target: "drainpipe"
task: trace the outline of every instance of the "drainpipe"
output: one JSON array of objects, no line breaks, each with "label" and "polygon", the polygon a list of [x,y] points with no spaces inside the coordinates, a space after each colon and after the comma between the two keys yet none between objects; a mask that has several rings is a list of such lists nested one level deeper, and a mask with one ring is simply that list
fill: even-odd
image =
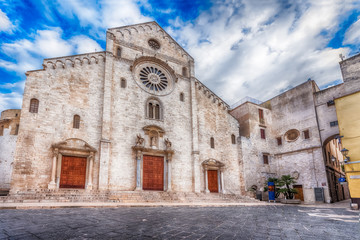
[{"label": "drainpipe", "polygon": [[[314,106],[315,115],[316,117],[317,127],[319,135],[321,148],[323,159],[324,165],[325,167],[324,156],[325,156],[324,153],[323,144],[321,135],[319,122],[317,110],[316,106],[315,97],[314,85],[315,83],[313,79],[312,82],[312,94]],[[319,185],[317,179],[315,169],[315,165],[314,156],[312,153],[313,158],[313,162],[314,168],[315,179],[317,183],[317,187],[319,187]],[[326,174],[326,167],[325,169],[324,168]]]}]

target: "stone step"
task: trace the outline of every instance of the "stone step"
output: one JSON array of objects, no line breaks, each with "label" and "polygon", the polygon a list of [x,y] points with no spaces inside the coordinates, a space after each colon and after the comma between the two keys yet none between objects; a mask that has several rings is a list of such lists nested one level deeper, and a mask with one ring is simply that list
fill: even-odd
[{"label": "stone step", "polygon": [[232,194],[211,193],[211,194],[200,193],[176,192],[161,192],[156,191],[152,192],[148,191],[141,192],[125,191],[100,191],[96,190],[90,191],[68,189],[70,190],[48,190],[32,191],[18,192],[5,197],[4,196],[0,197],[0,202],[75,202],[122,202],[126,203],[143,202],[256,202],[257,200],[244,196]]}]

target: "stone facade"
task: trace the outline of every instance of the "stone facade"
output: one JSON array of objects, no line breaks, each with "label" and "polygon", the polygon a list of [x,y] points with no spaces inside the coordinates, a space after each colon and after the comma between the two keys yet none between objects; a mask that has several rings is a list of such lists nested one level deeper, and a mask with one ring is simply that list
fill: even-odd
[{"label": "stone facade", "polygon": [[[335,123],[337,119],[334,99],[360,90],[356,57],[340,63],[344,78],[344,83],[321,91],[312,79],[263,103],[245,102],[230,110],[228,105],[195,77],[194,59],[155,22],[108,29],[106,37],[106,51],[43,60],[43,69],[27,72],[20,123],[19,135],[10,141],[0,137],[1,145],[7,151],[0,151],[0,162],[8,179],[12,170],[11,187],[12,193],[29,190],[50,189],[56,190],[71,187],[104,191],[140,191],[150,189],[154,190],[184,192],[211,192],[246,194],[252,188],[262,189],[268,178],[289,174],[294,176],[304,201],[311,204],[320,198],[314,192],[321,191],[323,201],[331,202],[326,166],[326,144],[339,135],[339,129]],[[0,184],[6,187],[8,180],[4,179]],[[14,162],[11,170],[12,157]]]},{"label": "stone facade", "polygon": [[20,114],[21,110],[17,109],[9,109],[11,110],[6,110],[1,113],[0,124],[0,167],[1,171],[0,178],[0,190],[9,190],[10,188],[11,175],[13,166],[13,161],[16,144],[18,131],[19,131],[19,124]]},{"label": "stone facade", "polygon": [[[321,91],[313,80],[308,81],[273,98],[260,104],[247,101],[232,109],[231,114],[240,122],[241,150],[244,167],[244,174],[246,191],[252,188],[262,189],[269,177],[278,177],[289,174],[296,177],[297,184],[302,190],[305,203],[316,202],[315,189],[322,189],[325,202],[339,201],[343,199],[335,195],[343,195],[344,190],[338,186],[339,194],[334,190],[331,196],[329,188],[335,189],[334,177],[329,177],[334,171],[332,165],[327,165],[326,148],[327,144],[339,136],[339,131],[334,103],[334,99],[351,93],[360,91],[360,82],[356,78],[341,84]],[[294,140],[287,137],[291,133],[295,134]],[[338,177],[343,174],[337,167]],[[261,131],[264,131],[265,139],[261,135]],[[347,73],[343,73],[345,77]]]},{"label": "stone facade", "polygon": [[[157,23],[151,22],[132,26],[108,29],[106,51],[44,60],[44,69],[27,72],[27,76],[22,109],[21,126],[15,156],[11,190],[15,192],[31,189],[59,189],[62,185],[64,157],[72,156],[86,159],[85,184],[84,188],[89,190],[93,189],[119,191],[142,190],[145,172],[143,170],[144,158],[151,156],[164,158],[164,184],[162,190],[185,192],[207,192],[207,168],[218,172],[218,191],[240,194],[241,190],[241,167],[238,143],[232,144],[231,135],[238,137],[239,122],[228,113],[228,105],[197,80],[194,75],[194,61]],[[38,112],[29,111],[32,99],[38,100]],[[80,125],[76,129],[74,123],[75,115],[80,116]],[[215,148],[210,147],[210,137],[215,139]]]}]

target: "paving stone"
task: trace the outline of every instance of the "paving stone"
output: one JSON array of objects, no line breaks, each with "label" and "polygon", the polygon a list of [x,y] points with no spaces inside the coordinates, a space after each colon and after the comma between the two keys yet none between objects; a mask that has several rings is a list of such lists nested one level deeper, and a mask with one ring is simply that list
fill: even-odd
[{"label": "paving stone", "polygon": [[[270,207],[266,206],[239,206],[235,207],[180,207],[124,208],[83,208],[61,209],[13,210],[0,210],[0,239],[141,239],[307,239],[314,239],[318,240],[325,239],[353,239],[358,233],[358,222],[359,216],[357,212],[350,212],[343,208],[319,210],[311,207],[307,208],[283,206]],[[314,210],[325,214],[317,216],[310,215]],[[344,221],[344,216],[348,216],[345,220],[352,219],[357,221],[348,222]],[[327,214],[331,212],[331,217],[327,217]]]}]

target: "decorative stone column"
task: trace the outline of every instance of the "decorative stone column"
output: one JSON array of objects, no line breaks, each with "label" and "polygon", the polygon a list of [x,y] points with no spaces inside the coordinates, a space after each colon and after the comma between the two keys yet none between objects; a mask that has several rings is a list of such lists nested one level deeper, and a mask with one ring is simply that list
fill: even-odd
[{"label": "decorative stone column", "polygon": [[56,187],[55,178],[56,172],[57,160],[59,152],[58,148],[55,148],[53,152],[52,170],[51,173],[51,180],[49,184],[48,185],[48,189],[55,189]]},{"label": "decorative stone column", "polygon": [[167,186],[167,192],[168,192],[172,191],[171,176],[171,155],[172,157],[171,153],[168,153],[167,156],[167,171],[168,169],[167,173],[168,173],[167,184],[168,188]]},{"label": "decorative stone column", "polygon": [[221,180],[220,178],[221,186],[221,190],[224,195],[226,193],[225,189],[224,180],[223,174],[224,176],[223,171],[223,170],[221,167],[220,172],[220,176]]},{"label": "decorative stone column", "polygon": [[205,179],[205,193],[210,193],[209,189],[208,188],[208,173],[207,169],[208,171],[207,167],[204,167],[205,175],[204,173]]},{"label": "decorative stone column", "polygon": [[95,153],[91,152],[89,158],[89,166],[88,179],[87,190],[92,190],[93,187],[92,182],[93,170],[94,154]]},{"label": "decorative stone column", "polygon": [[136,155],[136,188],[135,190],[137,191],[142,190],[141,177],[141,155],[142,155],[140,150],[137,150]]}]

